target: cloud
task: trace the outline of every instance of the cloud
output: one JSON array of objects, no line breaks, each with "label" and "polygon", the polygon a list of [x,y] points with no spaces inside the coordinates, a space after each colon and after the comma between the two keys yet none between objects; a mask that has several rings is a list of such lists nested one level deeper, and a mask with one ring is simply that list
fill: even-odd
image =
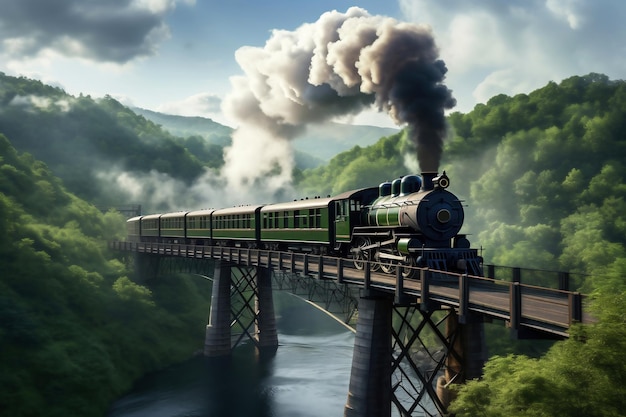
[{"label": "cloud", "polygon": [[10,106],[15,106],[24,108],[28,112],[34,112],[37,110],[48,110],[52,109],[56,111],[66,112],[70,110],[72,99],[66,98],[55,100],[50,99],[52,98],[33,95],[21,96],[23,95],[15,95],[8,104]]},{"label": "cloud", "polygon": [[169,36],[169,30],[163,19],[180,3],[193,4],[194,0],[121,0],[96,2],[80,0],[3,0],[0,18],[0,51],[12,59],[31,58],[50,51],[67,57],[82,58],[100,62],[125,63],[137,58],[154,55],[159,44]]},{"label": "cloud", "polygon": [[612,78],[622,78],[626,72],[626,27],[623,23],[626,12],[626,3],[615,0],[586,1],[582,0],[513,0],[505,2],[493,0],[482,0],[471,2],[459,0],[400,0],[400,5],[406,19],[413,22],[430,24],[437,38],[442,57],[448,66],[447,83],[453,90],[461,111],[470,111],[476,102],[484,102],[494,95],[502,93],[511,95],[529,92],[544,85],[549,81],[558,81],[573,75],[582,75],[592,72],[604,73]]},{"label": "cloud", "polygon": [[158,106],[156,110],[163,113],[184,116],[194,116],[211,117],[220,113],[222,100],[219,96],[209,93],[201,93],[186,98],[182,100],[165,103]]},{"label": "cloud", "polygon": [[223,172],[233,190],[257,189],[261,184],[270,190],[278,192],[288,187],[294,166],[290,141],[302,134],[309,125],[360,113],[373,107],[386,113],[399,125],[407,125],[415,142],[421,169],[425,171],[437,171],[445,132],[445,109],[453,108],[456,102],[443,82],[448,68],[440,58],[430,28],[372,14],[361,8],[351,7],[344,13],[333,11],[322,14],[316,22],[303,24],[293,31],[274,30],[263,47],[243,47],[237,50],[236,59],[244,75],[231,77],[232,91],[224,98],[223,112],[240,123],[232,136],[232,145],[225,150],[225,164]]},{"label": "cloud", "polygon": [[270,196],[263,187],[252,189],[250,193],[243,195],[236,193],[228,192],[223,178],[219,175],[208,169],[190,185],[165,173],[154,171],[146,172],[128,171],[117,166],[109,166],[104,170],[96,171],[96,176],[101,182],[103,188],[115,186],[115,190],[120,190],[126,194],[128,201],[141,201],[145,212],[169,212],[179,210],[193,210],[205,208],[217,208],[235,206],[246,204],[264,204],[274,202],[273,197],[277,197],[277,201],[292,199],[292,194],[285,194],[278,196]]}]

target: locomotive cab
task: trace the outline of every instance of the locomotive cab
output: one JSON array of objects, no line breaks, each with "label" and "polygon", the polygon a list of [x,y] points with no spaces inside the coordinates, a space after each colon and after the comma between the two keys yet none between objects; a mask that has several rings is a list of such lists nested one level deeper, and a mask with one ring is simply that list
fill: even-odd
[{"label": "locomotive cab", "polygon": [[377,188],[368,188],[349,192],[337,196],[333,198],[334,222],[334,237],[335,245],[337,249],[343,244],[349,243],[353,238],[353,231],[355,227],[361,226],[363,222],[363,218],[362,214],[365,207],[372,203],[377,196],[379,192]]}]

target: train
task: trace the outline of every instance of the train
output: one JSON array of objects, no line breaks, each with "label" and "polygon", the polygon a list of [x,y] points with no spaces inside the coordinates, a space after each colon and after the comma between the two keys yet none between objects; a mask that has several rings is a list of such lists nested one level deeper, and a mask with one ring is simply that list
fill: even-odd
[{"label": "train", "polygon": [[350,258],[356,269],[363,269],[368,262],[372,269],[394,274],[401,267],[404,277],[415,277],[417,267],[427,267],[433,270],[482,276],[482,258],[476,249],[472,249],[466,235],[460,233],[464,220],[463,202],[449,191],[450,178],[444,173],[423,173],[419,175],[407,175],[375,187],[358,189],[332,196],[309,198],[281,203],[144,215],[131,218],[127,221],[127,240],[131,242],[149,242],[253,248],[327,255]]}]

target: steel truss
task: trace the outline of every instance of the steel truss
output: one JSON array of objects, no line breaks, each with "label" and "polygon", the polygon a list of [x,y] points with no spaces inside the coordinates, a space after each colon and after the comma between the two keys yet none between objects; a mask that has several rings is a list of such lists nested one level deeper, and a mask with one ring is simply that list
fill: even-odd
[{"label": "steel truss", "polygon": [[238,265],[231,265],[231,320],[230,324],[231,330],[231,349],[233,349],[243,342],[246,337],[255,344],[256,349],[261,348],[258,338],[259,320],[259,313],[258,304],[259,290],[257,282],[257,272],[256,268],[245,267]]},{"label": "steel truss", "polygon": [[311,276],[281,270],[274,273],[273,277],[274,289],[281,290],[286,290],[294,294],[318,305],[331,314],[341,319],[346,324],[353,325],[358,309],[359,288],[344,283],[340,284],[335,280],[315,278]]},{"label": "steel truss", "polygon": [[446,407],[437,391],[438,379],[443,377],[445,372],[448,381],[454,382],[461,377],[462,368],[454,365],[452,370],[450,364],[459,364],[464,363],[455,348],[459,335],[458,326],[451,330],[448,320],[456,320],[454,309],[423,312],[417,304],[406,306],[393,306],[392,325],[392,401],[402,417],[413,415],[416,409],[420,408],[422,414],[428,416],[447,415]]}]

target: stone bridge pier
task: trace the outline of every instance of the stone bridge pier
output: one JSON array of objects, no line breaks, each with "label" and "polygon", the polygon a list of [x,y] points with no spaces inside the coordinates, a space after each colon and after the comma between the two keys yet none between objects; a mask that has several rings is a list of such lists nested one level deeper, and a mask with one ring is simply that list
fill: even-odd
[{"label": "stone bridge pier", "polygon": [[344,411],[344,417],[391,417],[392,405],[398,409],[401,416],[420,415],[448,415],[447,410],[453,395],[449,384],[459,384],[469,379],[478,378],[481,374],[486,357],[483,323],[479,318],[465,316],[460,317],[454,309],[429,309],[426,304],[397,299],[389,294],[364,289],[360,302],[348,396]]},{"label": "stone bridge pier", "polygon": [[278,346],[278,342],[272,292],[271,269],[263,267],[244,267],[225,261],[217,261],[215,267],[211,303],[204,348],[204,355],[213,357],[230,355],[231,351],[245,338],[252,340],[260,354],[274,354]]}]

